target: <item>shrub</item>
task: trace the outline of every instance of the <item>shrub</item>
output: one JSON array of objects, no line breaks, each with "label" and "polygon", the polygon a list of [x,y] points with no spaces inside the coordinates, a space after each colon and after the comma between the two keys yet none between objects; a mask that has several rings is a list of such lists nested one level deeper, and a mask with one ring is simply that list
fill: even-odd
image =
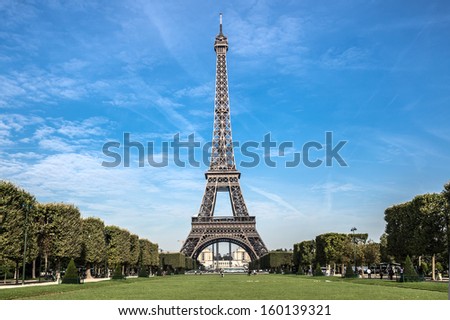
[{"label": "shrub", "polygon": [[78,275],[78,271],[76,267],[73,259],[71,259],[69,263],[64,276],[62,279],[62,283],[65,284],[78,284],[80,283],[80,279]]},{"label": "shrub", "polygon": [[124,280],[125,278],[122,273],[122,268],[120,264],[118,264],[114,270],[114,272],[112,278],[114,280]]},{"label": "shrub", "polygon": [[403,273],[401,276],[398,281],[403,282],[413,282],[422,281],[423,277],[419,277],[419,276],[414,268],[414,267],[410,258],[409,255],[406,258],[404,266]]},{"label": "shrub", "polygon": [[302,267],[299,267],[297,273],[295,274],[300,275],[305,275],[305,273]]},{"label": "shrub", "polygon": [[427,263],[425,262],[421,262],[420,268],[422,275],[427,275],[429,271],[429,268]]},{"label": "shrub", "polygon": [[149,273],[146,267],[141,267],[138,274],[138,277],[148,277],[149,275]]},{"label": "shrub", "polygon": [[324,276],[323,271],[322,273],[321,267],[319,263],[317,263],[313,273],[314,276]]},{"label": "shrub", "polygon": [[346,278],[356,278],[358,276],[353,270],[351,265],[349,263],[346,268],[346,270],[344,276]]}]

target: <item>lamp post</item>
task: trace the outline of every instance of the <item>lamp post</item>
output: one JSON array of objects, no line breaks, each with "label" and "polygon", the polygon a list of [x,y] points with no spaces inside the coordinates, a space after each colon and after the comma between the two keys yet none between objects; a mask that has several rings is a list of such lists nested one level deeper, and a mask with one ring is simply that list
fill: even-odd
[{"label": "lamp post", "polygon": [[355,274],[357,270],[356,261],[356,247],[355,236],[355,232],[357,229],[358,228],[354,227],[352,228],[351,229],[351,230],[353,234],[354,250],[354,258],[355,272]]}]

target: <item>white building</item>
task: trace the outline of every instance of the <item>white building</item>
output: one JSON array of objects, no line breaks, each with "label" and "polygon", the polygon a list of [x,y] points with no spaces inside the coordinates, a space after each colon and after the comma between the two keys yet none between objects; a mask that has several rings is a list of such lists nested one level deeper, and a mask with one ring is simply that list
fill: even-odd
[{"label": "white building", "polygon": [[[220,269],[230,267],[248,267],[249,262],[251,261],[250,257],[246,251],[242,248],[238,248],[232,252],[233,260],[225,260],[213,261],[213,254],[210,248],[206,248],[200,253],[198,257],[198,261],[202,264],[208,269]],[[214,262],[214,267],[212,266]]]}]

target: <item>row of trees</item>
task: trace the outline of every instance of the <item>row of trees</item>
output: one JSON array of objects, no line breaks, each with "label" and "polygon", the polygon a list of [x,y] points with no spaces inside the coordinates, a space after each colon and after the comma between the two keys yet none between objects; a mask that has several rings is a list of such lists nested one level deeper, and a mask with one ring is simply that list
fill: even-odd
[{"label": "row of trees", "polygon": [[410,201],[389,207],[385,210],[386,232],[381,236],[379,244],[368,239],[368,234],[326,233],[318,236],[314,239],[294,244],[293,261],[294,266],[300,270],[310,269],[318,263],[330,269],[331,265],[336,270],[348,264],[360,266],[365,265],[374,265],[381,262],[394,263],[404,263],[409,255],[416,267],[423,270],[428,268],[426,262],[431,262],[433,278],[435,265],[439,265],[448,270],[450,263],[450,182],[444,186],[444,190],[440,193],[426,194],[417,196]]},{"label": "row of trees", "polygon": [[97,218],[82,218],[79,209],[72,205],[61,203],[38,203],[33,195],[9,182],[0,181],[0,265],[5,276],[11,270],[15,270],[16,279],[19,279],[19,266],[26,264],[28,276],[36,278],[36,269],[47,271],[51,269],[57,272],[65,269],[70,259],[74,259],[78,267],[85,268],[87,276],[91,276],[91,267],[98,274],[107,275],[107,270],[121,266],[123,273],[129,273],[136,272],[142,269],[149,271],[159,265],[158,245],[146,239],[142,239],[126,230],[115,226],[105,226],[104,222]]},{"label": "row of trees", "polygon": [[329,272],[332,267],[334,272],[341,273],[345,265],[355,265],[359,266],[379,264],[381,260],[381,255],[380,244],[368,239],[368,233],[353,234],[337,233],[327,233],[316,236],[315,240],[309,240],[294,244],[293,261],[295,267],[299,272],[312,269],[313,265],[319,264],[327,267]]},{"label": "row of trees", "polygon": [[450,239],[450,182],[444,186],[444,190],[440,193],[419,195],[410,201],[392,206],[385,210],[386,232],[384,236],[384,240],[386,244],[386,252],[389,257],[397,261],[403,261],[409,255],[417,266],[421,266],[424,261],[431,261],[433,271],[432,274],[434,277],[434,271],[435,261],[443,265],[448,271],[449,261]]}]

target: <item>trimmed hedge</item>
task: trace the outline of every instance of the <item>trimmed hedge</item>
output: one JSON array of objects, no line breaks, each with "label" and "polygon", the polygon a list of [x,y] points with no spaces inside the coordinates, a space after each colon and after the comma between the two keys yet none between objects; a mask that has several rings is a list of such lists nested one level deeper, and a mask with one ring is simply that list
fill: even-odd
[{"label": "trimmed hedge", "polygon": [[71,259],[69,263],[64,276],[62,279],[62,283],[65,284],[80,284],[80,278],[78,275],[78,271],[76,267],[73,259]]}]

